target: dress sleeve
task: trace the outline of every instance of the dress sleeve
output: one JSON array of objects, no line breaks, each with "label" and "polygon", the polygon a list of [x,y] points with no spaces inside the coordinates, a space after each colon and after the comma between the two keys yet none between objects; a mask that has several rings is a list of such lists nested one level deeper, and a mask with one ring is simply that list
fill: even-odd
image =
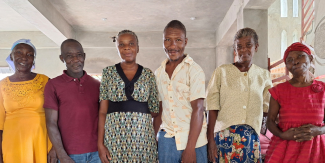
[{"label": "dress sleeve", "polygon": [[204,72],[201,67],[196,68],[198,69],[192,69],[196,71],[191,71],[190,74],[190,101],[193,101],[200,98],[204,98],[206,97],[205,90],[205,76]]},{"label": "dress sleeve", "polygon": [[100,93],[99,97],[100,101],[104,100],[108,100],[109,99],[108,96],[108,73],[107,69],[109,68],[105,68],[104,70],[103,68],[102,77],[102,78],[100,86]]},{"label": "dress sleeve", "polygon": [[272,97],[277,101],[278,101],[278,97],[279,99],[278,94],[277,87],[273,87],[268,90]]},{"label": "dress sleeve", "polygon": [[221,79],[221,72],[220,68],[217,68],[213,73],[208,85],[207,90],[206,108],[208,110],[221,110],[220,103],[220,97]]},{"label": "dress sleeve", "polygon": [[155,75],[150,71],[150,75],[149,75],[150,77],[149,82],[150,88],[149,86],[150,92],[148,100],[148,104],[150,112],[157,113],[159,113],[159,100],[157,88]]},{"label": "dress sleeve", "polygon": [[269,108],[270,96],[269,90],[272,86],[272,82],[270,76],[270,74],[267,70],[268,75],[266,80],[265,87],[263,91],[263,112],[266,112],[267,113]]},{"label": "dress sleeve", "polygon": [[43,107],[45,108],[52,109],[58,111],[59,109],[59,102],[55,87],[54,86],[51,81],[52,80],[49,80],[46,85],[44,91],[44,103]]},{"label": "dress sleeve", "polygon": [[[159,78],[160,73],[157,71],[161,68],[158,68],[155,72],[154,74],[155,76],[157,88],[157,91],[158,89],[159,80],[158,82]],[[163,101],[162,100],[158,91],[158,97],[159,102]]]},{"label": "dress sleeve", "polygon": [[4,125],[5,119],[6,118],[4,105],[3,101],[4,103],[2,92],[1,86],[0,85],[0,130],[3,130],[4,129]]}]

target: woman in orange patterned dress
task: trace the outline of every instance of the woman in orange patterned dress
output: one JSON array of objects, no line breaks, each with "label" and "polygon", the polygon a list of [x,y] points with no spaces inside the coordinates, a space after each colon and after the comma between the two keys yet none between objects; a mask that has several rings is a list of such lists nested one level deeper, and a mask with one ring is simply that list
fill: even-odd
[{"label": "woman in orange patterned dress", "polygon": [[[9,163],[42,163],[52,160],[47,158],[52,145],[49,140],[47,134],[44,109],[43,108],[44,97],[43,93],[45,85],[49,78],[44,75],[31,72],[31,69],[34,64],[34,60],[36,55],[36,50],[30,40],[22,39],[15,42],[11,50],[10,58],[13,62],[15,71],[14,75],[7,77],[0,81],[0,137],[2,140],[2,147],[0,149],[2,153],[0,156],[0,162]],[[56,154],[52,149],[48,156],[53,156],[52,161],[55,161]]]}]

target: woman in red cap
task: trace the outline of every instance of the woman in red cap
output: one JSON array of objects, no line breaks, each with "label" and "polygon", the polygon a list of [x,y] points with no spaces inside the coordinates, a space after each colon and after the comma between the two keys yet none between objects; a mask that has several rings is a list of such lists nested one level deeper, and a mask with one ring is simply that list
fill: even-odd
[{"label": "woman in red cap", "polygon": [[[288,47],[283,58],[287,68],[292,73],[293,78],[286,82],[279,84],[275,87],[269,89],[271,96],[267,121],[267,125],[270,131],[274,134],[267,152],[265,162],[270,163],[280,163],[297,162],[302,163],[309,162],[318,163],[325,162],[325,134],[325,128],[323,123],[324,117],[325,91],[324,92],[325,83],[319,81],[313,80],[309,72],[309,70],[313,57],[308,47],[302,44],[297,42]],[[278,113],[279,115],[279,123],[277,126],[275,122]]]}]

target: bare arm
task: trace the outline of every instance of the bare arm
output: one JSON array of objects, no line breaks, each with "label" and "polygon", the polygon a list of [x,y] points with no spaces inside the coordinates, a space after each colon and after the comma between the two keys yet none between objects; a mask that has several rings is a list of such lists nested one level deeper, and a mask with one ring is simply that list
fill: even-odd
[{"label": "bare arm", "polygon": [[208,158],[211,162],[215,162],[215,158],[218,157],[216,144],[214,138],[214,131],[215,125],[218,115],[219,110],[209,110],[208,115],[208,124],[207,129],[208,147]]},{"label": "bare arm", "polygon": [[218,116],[218,112],[220,111],[217,110],[209,110],[208,114],[208,118],[207,133],[207,137],[209,142],[210,140],[214,142],[214,130],[216,121]]},{"label": "bare arm", "polygon": [[106,117],[109,104],[109,101],[107,100],[102,100],[100,103],[99,115],[98,130],[98,146],[100,145],[104,145],[104,141],[105,127],[104,127],[105,125]]},{"label": "bare arm", "polygon": [[192,161],[196,162],[196,156],[195,149],[198,137],[199,137],[202,128],[204,117],[204,108],[203,106],[204,100],[205,99],[202,98],[191,101],[192,111],[191,119],[190,124],[190,129],[189,133],[188,140],[186,147],[182,155],[182,161],[186,163],[187,162],[192,162]]},{"label": "bare arm", "polygon": [[193,110],[191,117],[190,125],[190,129],[189,133],[188,142],[186,148],[195,149],[196,143],[202,128],[204,117],[204,106],[203,108],[204,99],[200,98],[190,102]]},{"label": "bare arm", "polygon": [[57,124],[58,120],[58,111],[52,109],[46,108],[45,107],[46,121],[47,129],[49,137],[57,154],[58,157],[61,162],[74,162],[68,155],[65,150],[63,146],[63,145],[60,132]]},{"label": "bare arm", "polygon": [[109,105],[109,101],[107,100],[102,100],[100,103],[99,114],[98,131],[98,148],[99,156],[102,162],[105,163],[109,163],[109,160],[111,160],[111,157],[107,148],[104,144],[105,128],[105,124],[107,112]]},{"label": "bare arm", "polygon": [[156,138],[159,131],[160,126],[162,122],[161,115],[162,117],[162,103],[160,100],[159,105],[159,111],[158,115],[156,112],[155,114],[156,116],[154,117],[153,115],[154,120],[153,118],[153,124]]},{"label": "bare arm", "polygon": [[282,131],[278,128],[276,123],[275,123],[280,107],[279,103],[272,97],[270,99],[270,103],[269,110],[267,118],[267,127],[270,131],[271,133],[272,131],[273,135],[280,137],[280,136],[282,133]]},{"label": "bare arm", "polygon": [[291,128],[284,132],[280,130],[275,122],[276,122],[276,119],[279,112],[280,106],[278,102],[272,97],[271,96],[270,102],[268,115],[267,120],[267,126],[271,133],[272,131],[273,135],[277,136],[284,140],[295,140],[294,136],[296,132],[295,129],[296,128]]}]

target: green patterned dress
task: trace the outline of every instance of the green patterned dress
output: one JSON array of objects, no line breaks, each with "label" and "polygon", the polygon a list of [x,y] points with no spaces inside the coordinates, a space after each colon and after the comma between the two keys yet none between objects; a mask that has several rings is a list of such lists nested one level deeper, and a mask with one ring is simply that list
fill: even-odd
[{"label": "green patterned dress", "polygon": [[139,162],[152,163],[157,162],[157,148],[152,120],[151,112],[154,113],[159,113],[159,102],[156,84],[155,77],[151,70],[147,68],[143,68],[140,64],[132,81],[128,80],[123,71],[119,63],[115,65],[107,67],[103,70],[101,86],[100,87],[100,100],[109,100],[109,106],[106,118],[105,127],[105,133],[104,144],[108,149],[112,158],[111,163],[124,162]]}]

